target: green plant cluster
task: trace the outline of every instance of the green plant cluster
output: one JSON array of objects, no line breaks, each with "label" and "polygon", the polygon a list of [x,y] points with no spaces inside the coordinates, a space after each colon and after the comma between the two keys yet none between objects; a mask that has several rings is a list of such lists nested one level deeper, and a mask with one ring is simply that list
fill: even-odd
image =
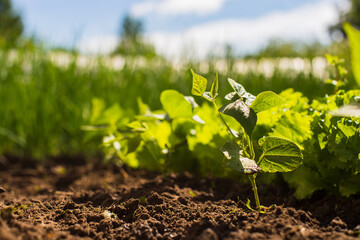
[{"label": "green plant cluster", "polygon": [[[233,90],[224,98],[230,102],[218,109],[217,105],[223,101],[217,97],[219,93],[219,79],[216,75],[209,92],[206,91],[208,83],[206,79],[192,71],[193,79],[192,95],[202,97],[215,106],[215,110],[205,102],[199,107],[192,97],[185,96],[174,90],[164,90],[159,97],[163,108],[154,112],[138,98],[139,114],[132,119],[120,114],[116,119],[109,123],[105,117],[99,122],[98,117],[117,115],[104,107],[100,112],[94,100],[92,115],[95,116],[87,129],[100,131],[100,136],[104,136],[102,144],[110,157],[116,155],[124,163],[134,167],[141,167],[163,171],[191,171],[205,175],[234,176],[234,171],[254,176],[251,180],[255,192],[255,177],[258,172],[294,172],[282,173],[283,177],[295,191],[295,195],[299,198],[309,197],[314,191],[322,189],[346,196],[359,192],[360,143],[359,112],[360,90],[338,90],[335,85],[335,94],[310,100],[301,93],[288,88],[278,95],[272,92],[266,91],[255,96],[246,91],[242,85],[231,79],[227,80]],[[333,56],[328,56],[328,60],[339,70],[340,60]],[[352,62],[354,71],[359,68],[357,57]],[[301,151],[304,156],[303,163],[298,169],[302,156]],[[223,170],[223,163],[230,168]],[[341,70],[341,77],[345,75],[345,71]],[[225,162],[221,161],[225,155]],[[99,133],[89,132],[95,135]]]},{"label": "green plant cluster", "polygon": [[[137,167],[160,171],[190,171],[205,175],[228,176],[235,176],[235,172],[229,168],[223,169],[225,163],[236,171],[244,173],[248,173],[257,168],[256,164],[247,166],[248,161],[239,167],[237,162],[230,155],[224,163],[222,160],[224,156],[219,149],[223,150],[224,154],[232,149],[242,150],[234,141],[230,141],[228,130],[213,108],[205,102],[200,107],[196,105],[193,98],[189,98],[174,90],[166,90],[161,95],[162,109],[157,111],[151,111],[147,105],[138,99],[140,113],[133,119],[126,117],[126,113],[114,107],[98,111],[99,100],[93,100],[93,122],[86,129],[93,130],[87,134],[95,136],[104,136],[102,144],[109,160],[115,156],[131,167]],[[286,100],[286,104],[257,113],[257,122],[252,134],[253,142],[259,141],[259,145],[254,143],[254,150],[257,156],[257,163],[265,148],[264,139],[271,138],[289,139],[300,147],[304,156],[303,164],[292,173],[283,173],[283,177],[295,191],[295,195],[299,198],[309,197],[314,191],[322,189],[346,196],[360,192],[359,180],[360,160],[360,121],[358,117],[345,117],[335,111],[346,105],[359,102],[360,90],[353,90],[346,92],[341,90],[335,95],[328,96],[311,102],[299,92],[288,89],[279,94]],[[224,119],[233,133],[246,133],[234,118],[224,115]],[[272,167],[267,170],[266,161],[258,166],[266,172],[274,172]],[[246,140],[241,147],[245,149],[250,148]],[[281,172],[285,169],[279,169],[275,171]],[[244,157],[251,159],[249,155]]]},{"label": "green plant cluster", "polygon": [[[137,97],[141,98],[152,110],[162,107],[159,96],[164,89],[175,89],[186,95],[190,95],[191,75],[190,71],[176,70],[172,64],[162,59],[153,59],[141,65],[137,63],[137,59],[129,58],[124,58],[124,66],[118,69],[110,67],[107,62],[107,58],[90,59],[90,64],[83,66],[78,66],[84,57],[74,53],[59,51],[49,51],[32,46],[24,49],[0,49],[0,154],[4,153],[29,156],[38,159],[43,159],[50,155],[83,153],[92,156],[96,150],[98,139],[88,140],[80,127],[90,123],[91,101],[96,98],[104,100],[105,108],[116,102],[119,108],[130,117],[139,112]],[[269,89],[279,92],[289,87],[303,91],[306,96],[313,98],[315,94],[322,95],[316,89],[324,89],[325,84],[312,76],[301,73],[294,75],[279,72],[269,79],[258,73],[253,72],[247,74],[229,73],[233,78],[238,80],[249,92],[256,93]],[[190,68],[199,69],[200,63],[184,63],[184,68]],[[66,64],[61,63],[63,56],[70,61]],[[211,68],[206,77],[212,76],[215,72]],[[224,87],[218,94],[224,94],[229,88]],[[56,58],[57,54],[60,59],[60,65]],[[270,86],[276,86],[275,90]]]},{"label": "green plant cluster", "polygon": [[[348,104],[352,104],[359,102],[360,90],[353,90],[346,92],[342,90],[338,91],[335,95],[328,96],[310,103],[309,100],[300,93],[290,89],[282,92],[280,95],[287,100],[285,107],[286,111],[282,108],[276,108],[262,114],[258,129],[255,135],[261,135],[266,133],[270,136],[286,137],[298,144],[301,148],[304,155],[303,165],[291,173],[283,174],[286,181],[296,190],[295,195],[299,198],[304,198],[310,196],[314,191],[323,189],[346,196],[360,192],[360,187],[356,181],[360,180],[359,170],[360,164],[360,121],[358,117],[347,117],[339,116],[335,110]],[[274,125],[274,119],[277,119]]]}]

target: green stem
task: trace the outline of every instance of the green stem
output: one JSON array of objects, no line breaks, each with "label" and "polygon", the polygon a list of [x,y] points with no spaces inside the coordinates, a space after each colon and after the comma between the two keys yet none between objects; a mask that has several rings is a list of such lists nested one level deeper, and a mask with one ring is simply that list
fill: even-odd
[{"label": "green stem", "polygon": [[259,210],[260,210],[260,204],[257,188],[255,180],[256,176],[253,174],[254,175],[249,175],[249,177],[252,187],[254,194],[256,205],[256,209]]},{"label": "green stem", "polygon": [[218,112],[218,108],[214,99],[212,102],[219,115],[219,116],[223,123],[226,127],[228,131],[233,137],[235,140],[236,142],[237,138],[234,133],[233,133],[228,125],[225,121],[223,117],[219,111]]},{"label": "green stem", "polygon": [[264,157],[265,156],[261,155],[258,162],[257,161],[257,165],[261,165],[260,164],[264,158]]}]

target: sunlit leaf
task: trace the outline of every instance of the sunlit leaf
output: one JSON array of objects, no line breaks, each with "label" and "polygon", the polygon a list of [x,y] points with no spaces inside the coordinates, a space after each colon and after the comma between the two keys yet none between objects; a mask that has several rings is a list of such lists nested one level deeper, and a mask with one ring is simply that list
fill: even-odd
[{"label": "sunlit leaf", "polygon": [[249,136],[251,136],[253,130],[256,124],[257,120],[257,116],[255,112],[249,106],[245,104],[242,100],[238,99],[236,101],[223,106],[219,109],[219,112],[230,116],[236,119],[241,125]]},{"label": "sunlit leaf", "polygon": [[192,84],[192,94],[198,96],[202,96],[204,93],[206,89],[207,85],[207,79],[197,74],[191,69],[192,77],[193,75]]},{"label": "sunlit leaf", "polygon": [[287,172],[295,170],[301,163],[303,157],[300,148],[294,143],[286,139],[275,137],[266,137],[259,140],[260,149],[264,152],[260,158],[259,163],[260,168],[265,172]]},{"label": "sunlit leaf", "polygon": [[187,101],[183,95],[175,90],[166,90],[161,93],[160,100],[162,104],[164,109],[168,114],[170,118],[170,119],[181,118],[191,118],[193,114],[192,107],[192,105]]},{"label": "sunlit leaf", "polygon": [[256,98],[251,105],[251,108],[257,113],[279,106],[285,103],[286,101],[281,97],[275,93],[271,91],[264,91],[266,92],[261,92]]},{"label": "sunlit leaf", "polygon": [[226,100],[232,101],[236,101],[237,99],[241,99],[240,98],[237,93],[238,92],[233,91],[235,92],[228,93],[225,97]]},{"label": "sunlit leaf", "polygon": [[254,160],[247,158],[242,155],[242,151],[238,145],[234,142],[230,141],[224,144],[221,149],[224,155],[226,160],[227,160],[226,165],[227,166],[236,171],[241,173],[248,174],[253,174],[258,172],[261,170]]},{"label": "sunlit leaf", "polygon": [[211,93],[209,92],[204,92],[203,97],[207,100],[211,102],[213,102],[214,99],[211,97]]},{"label": "sunlit leaf", "polygon": [[[240,98],[249,106],[252,104],[256,97],[250,93],[247,92],[243,86],[232,79],[230,78],[228,78],[228,81],[231,86]],[[234,95],[232,98],[233,101],[234,97]],[[227,100],[229,98],[228,96]]]},{"label": "sunlit leaf", "polygon": [[351,60],[353,73],[359,87],[360,87],[360,31],[351,26],[349,23],[344,23],[343,27],[346,33],[350,43],[351,49]]}]

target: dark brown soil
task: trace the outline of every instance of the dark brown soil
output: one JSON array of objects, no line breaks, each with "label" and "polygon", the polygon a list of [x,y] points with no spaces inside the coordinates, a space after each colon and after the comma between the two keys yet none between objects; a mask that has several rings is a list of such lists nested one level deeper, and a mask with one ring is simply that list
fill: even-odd
[{"label": "dark brown soil", "polygon": [[200,178],[187,173],[163,175],[145,171],[129,169],[92,163],[85,165],[81,159],[71,159],[53,160],[44,165],[24,164],[16,159],[2,158],[0,162],[0,239],[202,239],[206,240],[227,239],[356,239],[360,230],[360,196],[344,199],[326,196],[320,192],[310,200],[298,201],[292,196],[286,186],[274,186],[268,185],[260,186],[260,198],[263,205],[278,204],[269,208],[265,214],[248,210],[244,204],[248,198],[252,199],[252,190],[247,186],[231,180],[210,178]]}]

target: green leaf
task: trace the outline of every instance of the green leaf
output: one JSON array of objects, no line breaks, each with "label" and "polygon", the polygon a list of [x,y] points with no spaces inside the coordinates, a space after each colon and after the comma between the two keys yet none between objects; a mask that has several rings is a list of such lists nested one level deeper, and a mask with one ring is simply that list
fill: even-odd
[{"label": "green leaf", "polygon": [[330,64],[334,66],[340,64],[344,62],[344,59],[340,58],[337,56],[332,55],[328,54],[325,54],[325,56],[327,60],[329,63]]},{"label": "green leaf", "polygon": [[212,98],[215,99],[218,94],[218,71],[217,71],[213,82],[211,88],[210,93]]},{"label": "green leaf", "polygon": [[288,173],[284,173],[283,176],[285,180],[289,185],[291,187],[296,189],[295,194],[294,192],[295,197],[299,199],[303,199],[309,197],[312,193],[316,191],[324,188],[324,182],[318,175],[318,173],[311,168],[307,167],[304,165],[302,165],[294,171]]},{"label": "green leaf", "polygon": [[145,126],[139,121],[133,121],[126,125],[127,128],[129,128],[131,132],[145,132],[146,130]]},{"label": "green leaf", "polygon": [[354,176],[349,176],[349,177],[344,179],[340,182],[339,189],[340,193],[344,196],[348,197],[353,194],[360,192],[360,184],[359,186],[360,179],[360,175],[356,175]]},{"label": "green leaf", "polygon": [[204,93],[206,89],[207,85],[207,79],[197,74],[191,69],[192,77],[193,75],[192,84],[192,94],[198,96],[202,96]]},{"label": "green leaf", "polygon": [[276,123],[274,127],[273,126],[273,131],[269,133],[269,137],[270,136],[285,138],[289,140],[294,142],[299,145],[301,149],[304,149],[304,141],[312,138],[313,134],[311,130],[311,123],[312,117],[303,113],[303,114],[293,111],[286,111]]},{"label": "green leaf", "polygon": [[152,112],[142,115],[136,116],[137,121],[138,120],[145,121],[162,120],[169,120],[169,117],[167,113],[153,113]]},{"label": "green leaf", "polygon": [[168,114],[170,118],[170,119],[181,118],[191,118],[193,114],[192,107],[192,105],[187,101],[183,95],[175,90],[166,90],[161,93],[160,100],[162,104],[164,109]]},{"label": "green leaf", "polygon": [[259,163],[260,168],[265,172],[287,172],[295,170],[301,163],[303,157],[300,148],[294,143],[286,139],[275,137],[266,137],[259,140],[260,149],[264,152],[260,158]]},{"label": "green leaf", "polygon": [[230,103],[219,108],[219,112],[231,116],[237,120],[241,125],[249,136],[251,136],[253,130],[256,124],[257,120],[257,116],[253,109],[252,109],[240,99],[239,99],[234,102]]},{"label": "green leaf", "polygon": [[360,87],[360,31],[359,31],[353,27],[348,23],[343,23],[343,27],[348,37],[350,43],[351,49],[351,60],[353,73],[359,87]]},{"label": "green leaf", "polygon": [[227,166],[236,171],[241,173],[248,174],[253,174],[258,172],[261,170],[254,160],[247,158],[242,155],[242,151],[238,145],[234,142],[230,141],[224,144],[221,149],[227,161],[226,166]]},{"label": "green leaf", "polygon": [[93,123],[100,117],[102,113],[105,108],[105,101],[103,99],[97,98],[92,98],[91,103],[92,107],[91,112],[90,122]]},{"label": "green leaf", "polygon": [[[243,86],[232,79],[230,78],[228,78],[228,81],[231,86],[239,97],[249,106],[250,106],[255,99],[256,97],[250,93],[247,92]],[[232,101],[234,98],[234,96],[232,96],[231,99]],[[227,97],[226,99],[228,99]],[[228,95],[227,96],[228,98]]]},{"label": "green leaf", "polygon": [[275,93],[271,91],[264,91],[266,92],[261,92],[256,98],[251,105],[251,108],[257,113],[276,107],[285,103],[286,101],[281,97]]},{"label": "green leaf", "polygon": [[350,123],[349,125],[345,119],[342,119],[342,121],[338,122],[337,126],[340,131],[347,137],[345,138],[349,138],[355,135],[359,130],[354,126],[352,126],[351,121],[350,119]]},{"label": "green leaf", "polygon": [[127,140],[127,154],[134,152],[139,146],[142,140],[140,136],[139,135],[135,135],[137,136],[132,137]]}]

